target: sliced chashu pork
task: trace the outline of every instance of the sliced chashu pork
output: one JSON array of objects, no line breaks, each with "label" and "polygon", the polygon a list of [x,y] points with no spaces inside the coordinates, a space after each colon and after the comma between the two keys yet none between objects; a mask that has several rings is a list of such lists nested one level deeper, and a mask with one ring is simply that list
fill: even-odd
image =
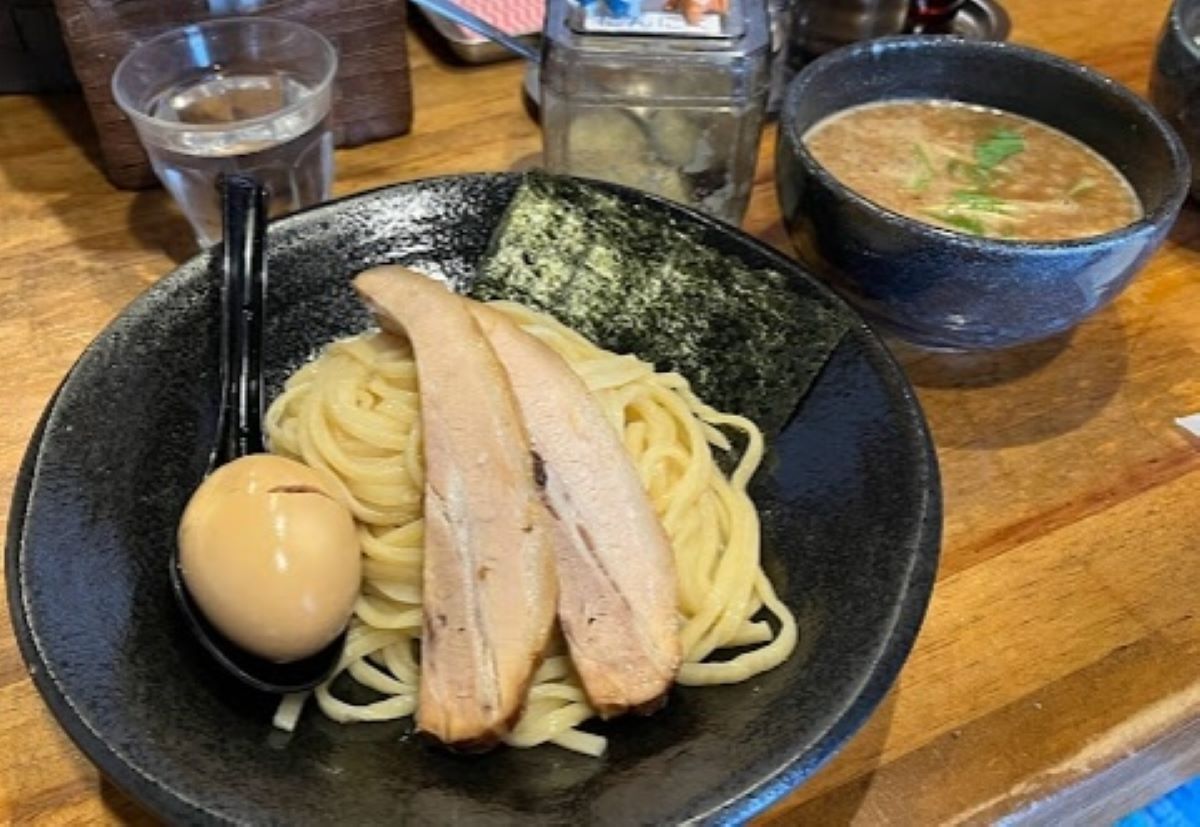
[{"label": "sliced chashu pork", "polygon": [[681,660],[677,607],[677,582],[672,550],[656,513],[618,434],[584,384],[562,357],[501,313],[474,302],[471,309],[508,374],[533,448],[544,464],[544,495],[559,528],[556,537],[560,624],[590,703],[606,718],[630,710],[652,712],[672,684]]},{"label": "sliced chashu pork", "polygon": [[540,661],[555,619],[556,591],[551,525],[535,481],[530,447],[507,376],[464,301],[433,280],[400,267],[382,267],[359,274],[354,286],[373,308],[382,327],[406,334],[414,349],[420,389],[425,471],[422,653],[417,728],[459,749],[483,749],[495,744],[519,717],[533,672]]}]

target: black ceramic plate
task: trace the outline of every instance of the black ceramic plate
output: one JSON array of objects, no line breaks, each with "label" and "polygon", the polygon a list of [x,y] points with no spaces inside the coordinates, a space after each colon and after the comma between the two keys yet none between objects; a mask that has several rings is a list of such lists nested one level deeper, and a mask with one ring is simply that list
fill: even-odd
[{"label": "black ceramic plate", "polygon": [[[156,813],[178,822],[655,824],[685,820],[737,821],[763,809],[813,772],[860,726],[888,688],[909,650],[925,608],[936,565],[941,513],[936,468],[923,420],[906,381],[880,343],[846,307],[790,261],[741,234],[677,208],[658,204],[657,208],[697,227],[707,241],[752,266],[773,268],[790,276],[796,289],[847,315],[850,328],[791,421],[775,441],[755,493],[763,506],[766,567],[778,590],[798,615],[803,642],[788,663],[744,685],[675,691],[667,708],[651,718],[606,724],[611,752],[600,761],[548,747],[459,758],[410,737],[410,723],[338,726],[309,711],[292,737],[270,729],[273,700],[231,684],[188,637],[169,594],[165,562],[183,503],[202,472],[214,422],[217,305],[213,265],[203,256],[184,265],[132,304],[84,353],[48,409],[24,461],[12,507],[6,564],[13,624],[36,684],[69,735],[112,780]],[[518,181],[514,176],[466,176],[405,184],[318,208],[271,226],[269,365],[272,386],[323,343],[362,328],[369,321],[348,287],[348,277],[372,263],[397,262],[450,276],[469,277]]]}]

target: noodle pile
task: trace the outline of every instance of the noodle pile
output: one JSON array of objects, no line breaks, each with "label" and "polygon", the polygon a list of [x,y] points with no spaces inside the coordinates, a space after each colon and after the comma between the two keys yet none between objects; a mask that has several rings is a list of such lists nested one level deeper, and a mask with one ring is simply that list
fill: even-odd
[{"label": "noodle pile", "polygon": [[[759,517],[745,489],[763,454],[762,434],[749,419],[716,411],[696,398],[681,375],[655,372],[653,366],[634,357],[607,352],[550,317],[510,302],[492,304],[564,357],[582,379],[622,437],[672,544],[677,568],[684,661],[676,681],[692,686],[740,682],[778,665],[790,655],[797,641],[796,624],[759,565]],[[423,460],[417,373],[411,348],[404,338],[376,331],[331,344],[316,360],[297,370],[268,411],[266,422],[272,451],[330,472],[339,482],[359,526],[364,556],[364,583],[351,622],[346,648],[334,677],[314,692],[321,711],[338,722],[388,720],[413,714],[418,700],[421,609]],[[594,715],[558,635],[531,685],[524,713],[505,741],[520,748],[548,742],[596,756],[603,752],[606,739],[576,728]],[[330,687],[343,671],[383,697],[361,706],[337,698]],[[723,427],[743,433],[747,444],[729,478],[714,463],[712,448],[732,449]],[[283,702],[275,724],[292,729],[304,697],[292,697]],[[710,655],[725,647],[751,647],[731,658],[710,662]],[[776,633],[764,619],[753,619],[764,609],[779,621]]]}]

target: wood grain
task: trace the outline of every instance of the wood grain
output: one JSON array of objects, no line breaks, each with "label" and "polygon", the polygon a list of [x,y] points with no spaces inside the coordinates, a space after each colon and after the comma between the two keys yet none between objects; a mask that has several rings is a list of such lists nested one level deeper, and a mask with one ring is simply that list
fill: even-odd
[{"label": "wood grain", "polygon": [[[1173,418],[1200,410],[1200,213],[1189,205],[1163,250],[1121,299],[1067,337],[998,355],[951,357],[897,350],[926,408],[942,464],[946,501],[945,549],[928,619],[899,681],[869,723],[826,768],[760,820],[768,825],[988,823],[999,819],[1042,824],[1101,823],[1200,773],[1200,559],[1200,444],[1173,426]],[[163,192],[122,193],[111,188],[96,164],[97,145],[78,98],[0,98],[0,351],[9,362],[0,374],[0,494],[7,502],[27,440],[51,392],[82,348],[126,303],[192,250],[187,228]],[[338,153],[339,194],[424,175],[527,167],[536,161],[540,137],[521,100],[519,65],[467,67],[446,64],[416,36],[410,40],[416,115],[412,135]],[[0,632],[0,821],[22,824],[149,823],[149,816],[99,777],[56,727],[27,678],[10,631]],[[1142,93],[1165,2],[1007,0],[1017,39],[1093,65]],[[787,250],[773,194],[773,133],[767,132],[746,227]]]}]

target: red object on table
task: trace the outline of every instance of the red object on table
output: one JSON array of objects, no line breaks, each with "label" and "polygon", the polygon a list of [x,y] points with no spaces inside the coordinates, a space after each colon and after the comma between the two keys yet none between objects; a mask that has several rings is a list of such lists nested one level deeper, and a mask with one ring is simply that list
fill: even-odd
[{"label": "red object on table", "polygon": [[911,0],[908,24],[909,31],[935,33],[949,31],[952,22],[965,0]]}]

